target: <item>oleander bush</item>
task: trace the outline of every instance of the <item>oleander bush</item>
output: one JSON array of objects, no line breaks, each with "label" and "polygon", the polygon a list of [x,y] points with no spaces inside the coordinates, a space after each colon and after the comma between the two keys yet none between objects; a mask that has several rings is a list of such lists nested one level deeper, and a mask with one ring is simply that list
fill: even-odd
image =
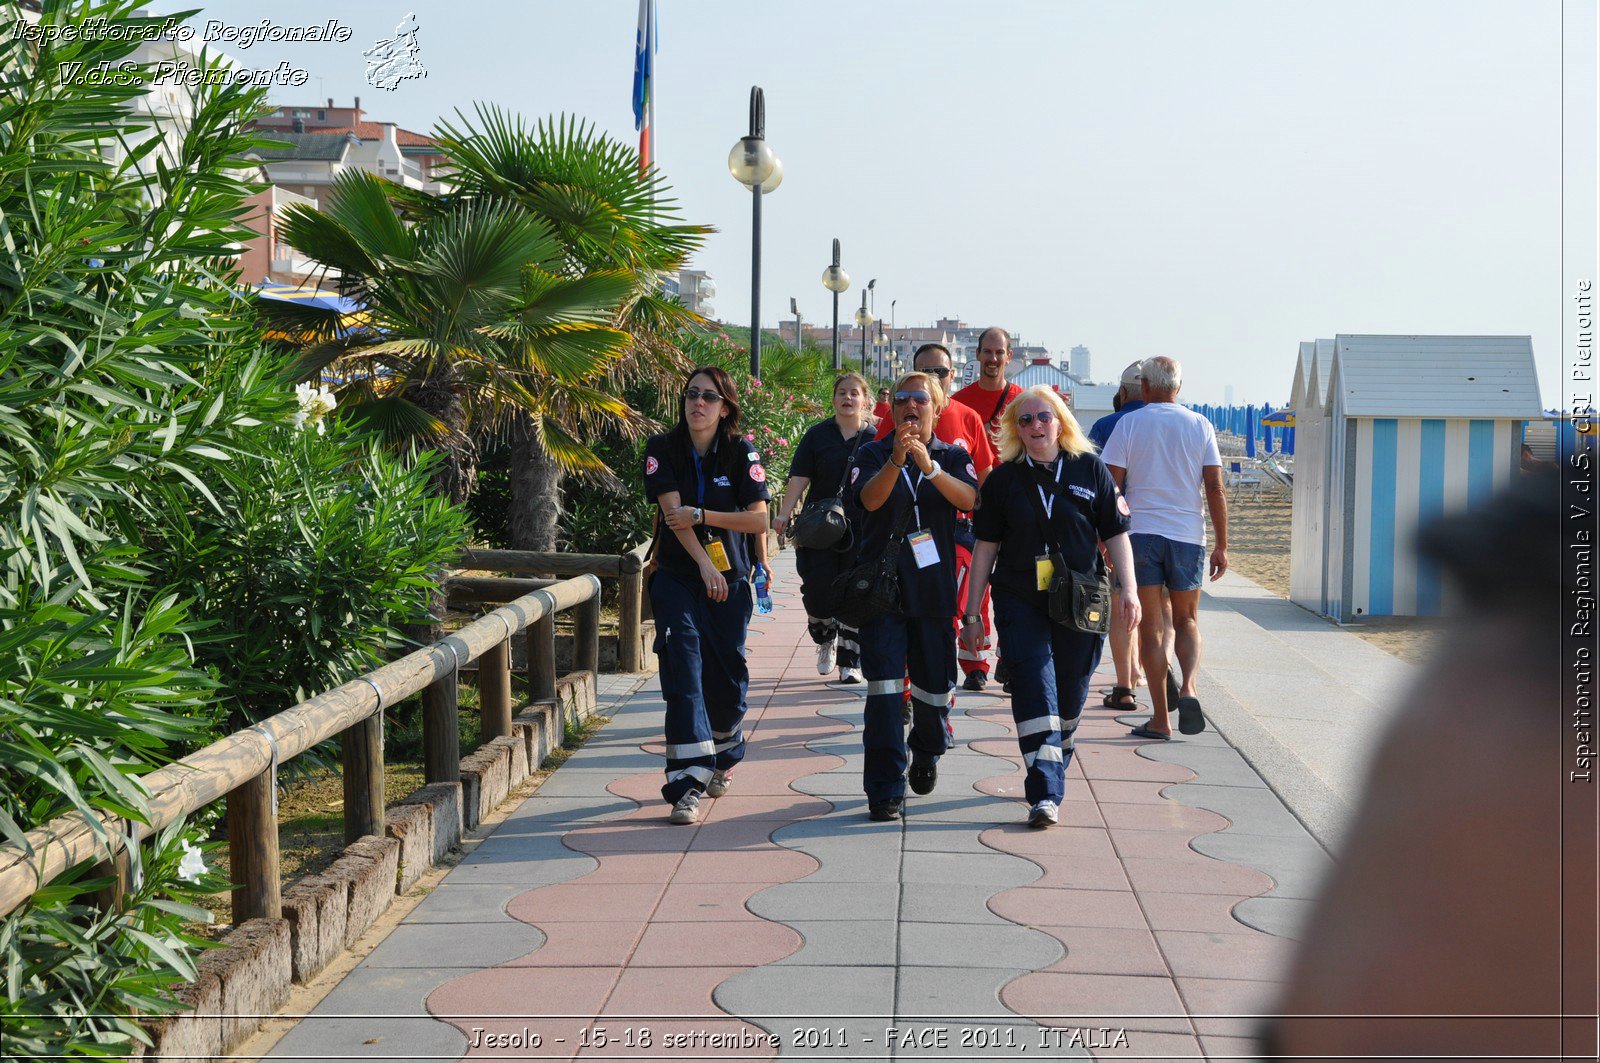
[{"label": "oleander bush", "polygon": [[[0,844],[26,849],[28,831],[63,815],[136,824],[146,820],[142,775],[221,735],[236,721],[285,708],[300,694],[353,676],[392,646],[394,627],[425,612],[431,572],[461,547],[463,515],[429,496],[427,458],[413,466],[382,455],[366,439],[324,424],[325,399],[310,390],[297,395],[232,280],[249,173],[237,160],[258,141],[243,126],[260,108],[261,93],[229,84],[195,88],[193,121],[166,137],[128,110],[145,85],[67,73],[125,61],[137,44],[129,32],[155,25],[130,1],[44,4],[44,25],[79,27],[100,16],[100,33],[15,35],[16,4],[0,13]],[[85,865],[45,884],[0,920],[0,1039],[6,1057],[88,1058],[122,1054],[144,1034],[132,1018],[170,1009],[174,984],[192,977],[197,942],[183,924],[205,916],[192,899],[226,886],[204,870],[203,823],[173,823],[135,849],[130,885],[117,904],[94,896],[107,883]]]}]

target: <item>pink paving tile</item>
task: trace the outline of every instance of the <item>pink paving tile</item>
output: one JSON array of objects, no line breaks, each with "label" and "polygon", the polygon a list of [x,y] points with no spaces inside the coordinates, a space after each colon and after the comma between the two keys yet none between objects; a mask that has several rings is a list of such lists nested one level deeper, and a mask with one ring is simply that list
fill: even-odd
[{"label": "pink paving tile", "polygon": [[510,961],[506,966],[569,967],[619,967],[627,963],[644,929],[645,921],[582,921],[560,922],[546,919],[540,922],[547,939],[543,945],[528,956]]},{"label": "pink paving tile", "polygon": [[792,792],[782,796],[740,795],[731,791],[728,795],[714,800],[702,818],[703,823],[771,821],[776,824],[796,822],[800,820],[824,815],[833,808],[830,802]]},{"label": "pink paving tile", "polygon": [[1240,931],[1232,933],[1211,933],[1187,931],[1158,931],[1155,935],[1173,973],[1180,977],[1240,979],[1275,982],[1283,978],[1295,945],[1292,941],[1240,926]]},{"label": "pink paving tile", "polygon": [[1025,925],[1055,925],[1143,929],[1146,924],[1135,895],[1129,890],[1070,889],[1027,886],[1005,890],[989,900],[988,907],[1003,918]]},{"label": "pink paving tile", "polygon": [[783,924],[756,919],[732,929],[723,923],[689,922],[649,924],[631,960],[630,967],[681,967],[690,962],[708,962],[720,967],[752,968],[775,962],[797,951],[803,943],[801,935]]},{"label": "pink paving tile", "polygon": [[1023,823],[985,830],[980,836],[980,842],[1000,851],[1031,858],[1036,855],[1048,855],[1113,859],[1117,856],[1109,835],[1104,829],[1092,827],[1058,826],[1047,830],[1032,829]]},{"label": "pink paving tile", "polygon": [[573,882],[544,886],[515,897],[506,907],[513,918],[536,925],[555,922],[610,921],[643,921],[649,918],[663,895],[663,885],[659,883],[612,883],[592,884],[580,879]]},{"label": "pink paving tile", "polygon": [[1195,773],[1179,765],[1152,761],[1138,756],[1131,747],[1122,748],[1109,744],[1087,741],[1079,743],[1076,761],[1081,766],[1086,776],[1092,781],[1103,779],[1137,781],[1182,782],[1196,778]]},{"label": "pink paving tile", "polygon": [[[1190,931],[1217,933],[1237,933],[1244,925],[1232,913],[1233,908],[1248,897],[1244,895],[1187,893],[1147,891],[1138,895],[1151,928],[1155,930]],[[1181,888],[1181,883],[1175,883],[1174,888]]]},{"label": "pink paving tile", "polygon": [[1195,851],[1189,844],[1196,835],[1191,831],[1182,829],[1166,831],[1120,828],[1110,829],[1110,837],[1119,855],[1125,858],[1134,858],[1207,861],[1215,863],[1222,863]]},{"label": "pink paving tile", "polygon": [[686,854],[673,877],[673,883],[711,883],[731,881],[790,881],[810,875],[819,865],[816,859],[803,853],[787,849],[733,852],[697,851]]},{"label": "pink paving tile", "polygon": [[668,885],[652,920],[656,923],[695,921],[745,921],[758,919],[744,904],[752,895],[777,883],[776,877],[753,882],[681,883],[676,881]]},{"label": "pink paving tile", "polygon": [[1044,888],[1071,888],[1113,890],[1126,890],[1130,888],[1129,879],[1120,860],[1114,858],[1041,855],[1028,857],[1043,868],[1043,876],[1031,885]]},{"label": "pink paving tile", "polygon": [[1108,1026],[1157,1032],[1190,1033],[1194,1032],[1171,979],[1160,977],[1055,972],[1034,972],[1015,979],[1001,990],[1001,1000],[1011,1011],[1051,1026]]},{"label": "pink paving tile", "polygon": [[1122,804],[1146,804],[1153,803],[1162,804],[1169,803],[1169,799],[1160,795],[1169,784],[1164,782],[1130,781],[1107,779],[1097,779],[1090,783],[1094,797],[1101,801]]},{"label": "pink paving tile", "polygon": [[1066,948],[1066,955],[1046,970],[1098,974],[1165,976],[1170,974],[1150,930],[1142,928],[1114,928],[1040,925],[1036,928],[1057,938]]},{"label": "pink paving tile", "polygon": [[1129,879],[1137,893],[1149,890],[1171,892],[1178,888],[1186,892],[1198,893],[1259,895],[1268,891],[1274,884],[1269,877],[1256,870],[1201,857],[1197,859],[1152,859],[1124,857],[1122,863]]},{"label": "pink paving tile", "polygon": [[668,823],[669,806],[662,802],[633,815],[577,829],[564,836],[564,844],[577,851],[593,854],[613,852],[682,852],[688,848],[695,831]]},{"label": "pink paving tile", "polygon": [[658,771],[650,773],[634,775],[615,780],[607,785],[607,790],[615,795],[636,801],[643,805],[648,805],[662,801],[660,789],[664,775]]},{"label": "pink paving tile", "polygon": [[1261,1021],[1260,1017],[1275,1011],[1280,987],[1273,982],[1225,979],[1178,977],[1176,981],[1179,992],[1190,1011],[1199,1034],[1243,1037],[1255,1035]]},{"label": "pink paving tile", "polygon": [[613,883],[661,883],[672,877],[684,858],[684,854],[677,852],[607,852],[598,857],[600,867],[576,881],[588,884]]},{"label": "pink paving tile", "polygon": [[705,961],[713,958],[708,947],[686,957],[680,966],[630,968],[622,973],[601,1014],[623,1017],[712,1017],[724,1014],[713,1003],[712,992],[720,983],[744,968],[727,966],[702,966]]},{"label": "pink paving tile", "polygon": [[1119,804],[1100,798],[1100,811],[1107,825],[1114,828],[1165,831],[1187,831],[1190,837],[1225,829],[1230,823],[1222,816],[1204,809],[1186,807],[1175,802]]},{"label": "pink paving tile", "polygon": [[427,1005],[429,1012],[437,1016],[525,1016],[535,1014],[550,1016],[596,1014],[617,980],[616,968],[546,968],[501,966],[473,972],[445,983],[428,996]]}]

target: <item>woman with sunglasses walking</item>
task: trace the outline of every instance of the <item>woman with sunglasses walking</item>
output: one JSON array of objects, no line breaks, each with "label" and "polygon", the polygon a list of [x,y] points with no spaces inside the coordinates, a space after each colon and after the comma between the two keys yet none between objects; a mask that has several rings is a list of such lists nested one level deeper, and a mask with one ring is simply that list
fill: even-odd
[{"label": "woman with sunglasses walking", "polygon": [[[1129,510],[1103,462],[1060,397],[1049,387],[1037,386],[1024,391],[1003,414],[1000,425],[1000,462],[985,481],[975,524],[976,541],[962,627],[962,640],[975,643],[982,635],[982,623],[975,607],[991,584],[1001,652],[1009,663],[1012,710],[1025,767],[1025,796],[1030,805],[1028,824],[1042,828],[1056,823],[1064,792],[1065,771],[1074,749],[1073,737],[1101,651],[1102,637],[1051,620],[1047,590],[1059,565],[1077,573],[1096,573],[1102,542],[1119,571],[1131,571],[1132,554],[1127,532]],[[1140,606],[1131,585],[1121,588],[1124,621],[1136,629]]]},{"label": "woman with sunglasses walking", "polygon": [[861,629],[862,667],[868,683],[864,732],[865,762],[863,783],[872,820],[892,820],[901,816],[907,778],[907,739],[900,710],[902,683],[909,675],[912,699],[909,781],[913,793],[928,794],[936,784],[938,759],[949,746],[948,711],[955,685],[956,661],[949,625],[955,606],[954,535],[956,513],[971,510],[977,499],[977,474],[967,450],[934,438],[934,422],[948,401],[936,376],[918,370],[901,377],[889,395],[895,426],[892,436],[861,447],[851,468],[848,492],[865,513],[860,564],[881,561],[893,549],[900,591],[899,608],[866,623]]},{"label": "woman with sunglasses walking", "polygon": [[658,567],[648,586],[657,630],[655,648],[665,704],[666,778],[661,793],[672,806],[671,823],[696,823],[701,793],[720,797],[728,788],[731,771],[746,752],[741,722],[747,707],[748,672],[744,656],[746,633],[752,612],[751,561],[746,540],[766,532],[768,491],[759,453],[739,434],[740,411],[733,379],[719,367],[701,367],[692,372],[684,389],[678,422],[669,432],[649,438],[645,450],[644,481],[647,496],[661,507],[662,521],[657,540]]},{"label": "woman with sunglasses walking", "polygon": [[[807,500],[802,515],[833,504],[843,491],[845,474],[856,449],[870,440],[869,384],[859,373],[847,372],[835,379],[832,397],[834,416],[812,425],[803,435],[792,458],[785,493],[773,525],[779,535],[795,531],[792,518],[803,494]],[[795,559],[810,637],[817,646],[817,674],[828,675],[838,666],[840,683],[859,683],[859,631],[833,618],[832,582],[853,563],[860,544],[859,516],[851,517],[852,507],[845,507],[846,529],[837,544],[815,548],[795,539]]]}]

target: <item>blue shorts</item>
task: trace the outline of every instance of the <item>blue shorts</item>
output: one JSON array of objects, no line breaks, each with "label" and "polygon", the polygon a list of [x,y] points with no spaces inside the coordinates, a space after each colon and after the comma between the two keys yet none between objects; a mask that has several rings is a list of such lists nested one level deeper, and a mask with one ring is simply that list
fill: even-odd
[{"label": "blue shorts", "polygon": [[1201,588],[1205,570],[1205,550],[1201,545],[1170,539],[1161,535],[1138,533],[1129,536],[1133,554],[1136,583],[1138,587],[1164,586],[1173,591],[1193,591]]}]

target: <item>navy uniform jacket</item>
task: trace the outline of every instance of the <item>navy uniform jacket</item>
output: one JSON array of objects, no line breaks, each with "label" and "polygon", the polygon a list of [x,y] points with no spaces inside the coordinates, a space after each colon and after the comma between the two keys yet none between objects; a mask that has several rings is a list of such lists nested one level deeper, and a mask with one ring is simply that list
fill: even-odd
[{"label": "navy uniform jacket", "polygon": [[834,418],[830,417],[811,426],[802,437],[793,455],[789,475],[807,477],[811,482],[807,490],[807,503],[829,499],[837,492],[846,473],[852,452],[858,442],[864,445],[872,440],[871,426],[862,428],[856,435],[846,438]]},{"label": "navy uniform jacket", "polygon": [[[1027,457],[995,466],[980,490],[981,502],[975,518],[976,539],[1001,544],[991,578],[991,586],[1045,607],[1045,593],[1037,590],[1036,558],[1051,552],[1060,552],[1069,568],[1082,573],[1093,573],[1098,544],[1128,531],[1128,509],[1103,461],[1095,453],[1071,457],[1062,454],[1054,464],[1035,465]],[[1047,537],[1039,489],[1053,499]]]},{"label": "navy uniform jacket", "polygon": [[[938,564],[918,569],[909,541],[901,543],[897,564],[902,590],[902,614],[909,617],[954,617],[956,610],[956,579],[954,541],[956,510],[934,484],[925,481],[909,458],[887,502],[876,511],[867,512],[860,502],[860,492],[893,456],[893,440],[889,438],[861,446],[851,470],[847,496],[863,514],[863,545],[857,563],[864,563],[881,557],[892,533],[908,510],[913,514],[906,522],[906,539],[920,528],[931,532],[939,554]],[[971,457],[965,449],[934,439],[926,443],[931,459],[948,475],[975,488],[978,480]],[[916,506],[913,510],[913,484]]]},{"label": "navy uniform jacket", "polygon": [[[742,511],[751,503],[771,499],[761,458],[753,445],[742,439],[729,440],[719,434],[697,466],[692,445],[673,446],[671,433],[650,436],[645,449],[644,479],[646,495],[653,503],[665,492],[678,491],[682,505],[727,512]],[[691,529],[704,544],[714,538],[723,542],[732,568],[724,573],[730,586],[748,576],[753,564],[746,535],[702,524]],[[698,565],[678,540],[677,535],[663,524],[660,530],[659,563],[664,570],[698,578]]]}]

